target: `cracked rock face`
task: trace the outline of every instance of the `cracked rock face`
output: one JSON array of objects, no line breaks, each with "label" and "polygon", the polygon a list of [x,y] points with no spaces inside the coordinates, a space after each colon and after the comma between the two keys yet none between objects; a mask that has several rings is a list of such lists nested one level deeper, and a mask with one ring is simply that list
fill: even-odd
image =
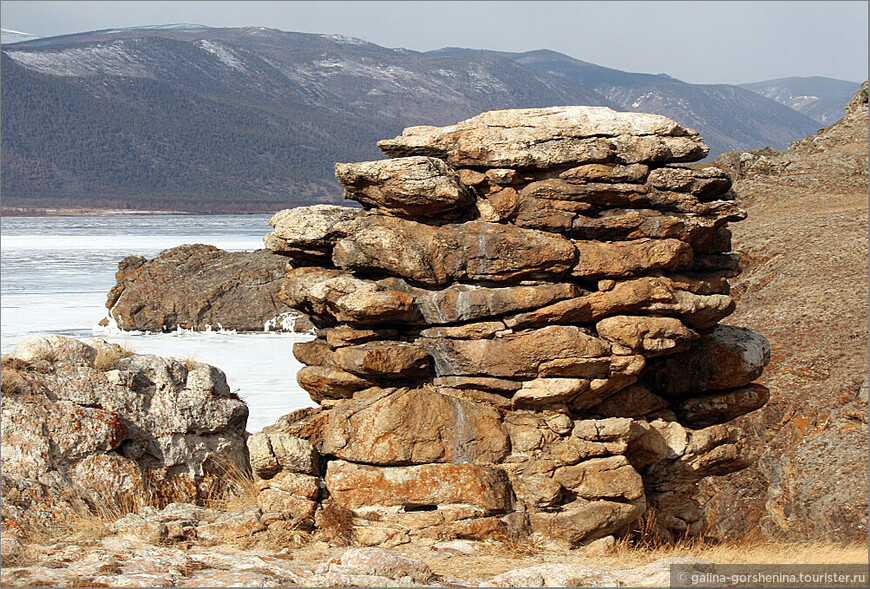
[{"label": "cracked rock face", "polygon": [[[275,214],[266,246],[289,259],[280,299],[308,315],[318,328],[315,340],[295,345],[294,354],[304,365],[297,380],[321,406],[320,417],[286,421],[281,430],[311,442],[320,459],[324,495],[352,512],[358,541],[369,544],[448,535],[473,538],[530,532],[578,544],[628,530],[648,510],[656,510],[662,537],[701,532],[701,510],[694,496],[699,479],[741,469],[752,462],[754,449],[723,423],[760,407],[767,401],[767,389],[753,383],[771,357],[766,340],[744,328],[717,325],[736,308],[726,280],[739,272],[727,224],[746,217],[733,200],[730,177],[717,169],[672,165],[702,159],[708,150],[696,133],[662,116],[616,112],[602,107],[557,107],[488,112],[448,127],[413,127],[378,145],[391,159],[335,166],[338,179],[365,210],[336,207],[304,207]],[[279,470],[276,456],[264,455],[259,476],[268,482]],[[267,445],[252,437],[248,446],[256,456]]]}]

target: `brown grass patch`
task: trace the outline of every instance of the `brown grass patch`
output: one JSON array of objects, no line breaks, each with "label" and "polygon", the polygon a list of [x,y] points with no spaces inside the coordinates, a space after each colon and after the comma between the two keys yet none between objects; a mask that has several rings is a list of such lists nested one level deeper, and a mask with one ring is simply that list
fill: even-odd
[{"label": "brown grass patch", "polygon": [[334,500],[329,500],[322,503],[321,513],[319,515],[317,534],[318,538],[334,546],[349,546],[354,543],[353,534],[354,513],[350,510],[338,504]]},{"label": "brown grass patch", "polygon": [[94,360],[94,369],[101,371],[106,371],[113,368],[118,360],[132,356],[133,352],[125,346],[115,345],[111,345],[100,346]]},{"label": "brown grass patch", "polygon": [[230,512],[258,505],[257,498],[259,491],[256,480],[251,472],[230,461],[226,461],[213,467],[216,471],[207,483],[207,488],[204,492],[205,498],[203,503],[207,507]]},{"label": "brown grass patch", "polygon": [[[300,550],[304,549],[312,543],[314,537],[310,530],[301,521],[279,521],[270,523],[266,530],[252,535],[237,538],[232,541],[233,545],[243,550],[257,550],[280,551],[285,549]],[[297,559],[297,554],[293,553],[293,559]]]}]

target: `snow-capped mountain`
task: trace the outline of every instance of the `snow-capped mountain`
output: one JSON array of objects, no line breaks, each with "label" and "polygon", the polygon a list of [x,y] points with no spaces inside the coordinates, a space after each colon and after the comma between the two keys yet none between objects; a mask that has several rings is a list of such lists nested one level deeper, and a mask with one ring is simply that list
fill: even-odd
[{"label": "snow-capped mountain", "polygon": [[824,125],[829,125],[843,117],[844,106],[860,87],[860,83],[846,81],[823,77],[791,77],[739,85],[742,87],[785,105],[806,115]]},{"label": "snow-capped mountain", "polygon": [[271,211],[280,206],[341,199],[342,190],[332,175],[334,162],[382,158],[374,142],[398,134],[406,125],[447,125],[487,110],[572,104],[603,105],[619,110],[657,111],[699,131],[711,147],[711,157],[726,150],[781,147],[816,130],[817,123],[771,100],[734,86],[696,86],[661,75],[632,74],[585,63],[551,51],[514,54],[483,51],[454,50],[426,53],[384,47],[349,37],[286,32],[260,27],[225,29],[186,25],[161,25],[42,38],[3,47],[2,141],[4,202],[81,197],[113,202],[135,196],[136,202],[150,206],[224,210]]}]

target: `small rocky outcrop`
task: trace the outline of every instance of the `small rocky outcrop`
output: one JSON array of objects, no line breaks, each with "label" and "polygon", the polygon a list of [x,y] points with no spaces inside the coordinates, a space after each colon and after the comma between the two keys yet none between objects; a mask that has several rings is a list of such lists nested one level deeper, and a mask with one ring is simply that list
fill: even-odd
[{"label": "small rocky outcrop", "polygon": [[2,485],[3,518],[25,526],[36,524],[51,527],[82,508],[135,509],[144,502],[195,501],[203,498],[228,469],[247,470],[248,459],[244,436],[249,409],[229,388],[221,370],[198,362],[129,353],[119,346],[97,338],[83,342],[60,336],[28,337],[2,358]]},{"label": "small rocky outcrop", "polygon": [[[364,209],[321,205],[280,212],[270,221],[276,230],[264,238],[268,248],[291,259],[280,296],[287,305],[308,314],[318,329],[315,340],[294,345],[294,356],[304,364],[297,379],[322,409],[294,415],[248,441],[254,470],[272,499],[284,478],[318,477],[320,495],[283,490],[294,502],[286,517],[309,520],[310,504],[296,514],[300,499],[338,507],[353,514],[355,540],[365,545],[389,545],[433,537],[483,538],[532,533],[575,545],[631,529],[643,515],[655,512],[659,534],[666,537],[698,533],[703,525],[695,492],[699,479],[743,469],[753,461],[753,449],[728,422],[765,404],[768,390],[754,383],[771,355],[766,340],[746,329],[717,325],[735,310],[727,279],[740,273],[726,224],[746,217],[733,200],[730,177],[719,169],[671,165],[703,158],[708,150],[697,134],[662,116],[616,112],[602,107],[558,107],[486,113],[448,128],[414,127],[378,146],[393,159],[336,166],[346,197],[363,203]],[[282,456],[307,441],[304,464],[316,460],[319,468],[306,470]]]},{"label": "small rocky outcrop", "polygon": [[119,263],[115,286],[109,291],[106,304],[111,318],[120,329],[153,332],[165,332],[180,329],[223,329],[241,331],[306,331],[311,325],[298,312],[294,312],[277,298],[285,270],[286,259],[265,250],[250,252],[226,252],[211,245],[181,245],[164,251],[152,260],[139,256],[129,256]]}]

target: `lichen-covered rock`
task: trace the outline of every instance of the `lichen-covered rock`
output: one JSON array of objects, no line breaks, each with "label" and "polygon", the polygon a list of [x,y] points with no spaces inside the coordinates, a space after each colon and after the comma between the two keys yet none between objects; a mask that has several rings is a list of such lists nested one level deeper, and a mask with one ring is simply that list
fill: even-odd
[{"label": "lichen-covered rock", "polygon": [[81,342],[57,335],[25,339],[3,359],[2,453],[4,502],[28,506],[26,513],[56,523],[72,509],[70,501],[140,503],[146,487],[153,496],[194,501],[201,498],[196,486],[232,467],[245,472],[248,461],[244,438],[248,411],[245,403],[231,393],[221,370],[205,364],[130,353],[119,346],[97,339]]},{"label": "lichen-covered rock", "polygon": [[510,507],[510,489],[507,478],[500,469],[466,463],[447,463],[381,467],[336,460],[330,462],[325,477],[327,488],[336,502],[350,509],[359,509],[369,506],[391,507],[400,506],[411,508],[422,506],[468,505],[480,508],[486,513],[503,512]]}]

